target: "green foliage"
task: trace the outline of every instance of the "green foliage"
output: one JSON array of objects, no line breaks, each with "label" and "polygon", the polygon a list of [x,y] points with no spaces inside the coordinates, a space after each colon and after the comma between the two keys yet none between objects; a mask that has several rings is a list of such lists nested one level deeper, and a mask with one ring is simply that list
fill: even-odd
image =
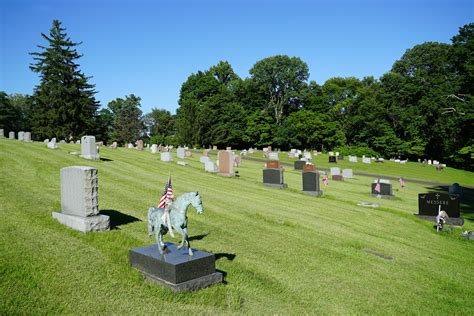
[{"label": "green foliage", "polygon": [[14,132],[20,131],[18,122],[19,120],[20,114],[17,108],[14,107],[10,99],[6,93],[0,90],[0,128],[4,129],[4,132],[7,133],[10,131],[16,131]]},{"label": "green foliage", "polygon": [[122,144],[133,143],[143,135],[141,133],[144,127],[142,120],[142,112],[140,108],[141,98],[132,94],[124,97],[126,99],[118,98],[108,103],[108,108],[113,112],[113,124],[112,139]]},{"label": "green foliage", "polygon": [[297,57],[289,57],[285,55],[276,55],[278,56],[269,57],[257,62],[249,72],[256,86],[265,97],[267,101],[265,108],[273,117],[277,125],[281,124],[284,117],[290,113],[299,109],[302,105],[302,99],[300,94],[306,87],[306,82],[309,76],[308,65]]},{"label": "green foliage", "polygon": [[35,89],[33,97],[33,110],[31,120],[33,137],[37,139],[56,137],[64,139],[77,138],[94,130],[94,120],[98,104],[94,97],[95,93],[94,86],[88,83],[89,78],[80,71],[77,61],[81,56],[74,48],[79,44],[71,41],[58,20],[54,20],[49,35],[41,34],[47,42],[48,47],[37,45],[42,51],[30,53],[36,63],[30,65],[30,69],[40,75],[40,83]]},{"label": "green foliage", "polygon": [[350,155],[360,157],[364,156],[364,155],[368,157],[380,157],[379,153],[368,147],[362,146],[349,146],[345,145],[347,146],[338,146],[333,149],[333,151],[338,151],[341,155],[348,156]]}]

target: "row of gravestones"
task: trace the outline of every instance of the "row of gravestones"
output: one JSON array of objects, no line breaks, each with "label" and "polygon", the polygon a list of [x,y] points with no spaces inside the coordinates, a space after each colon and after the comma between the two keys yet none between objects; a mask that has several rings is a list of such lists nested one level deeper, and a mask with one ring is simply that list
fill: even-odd
[{"label": "row of gravestones", "polygon": [[[29,132],[19,131],[17,136],[19,141],[31,142],[31,132]],[[11,131],[10,133],[9,131],[9,139],[15,139],[15,132]],[[4,129],[0,129],[0,138],[5,138],[4,131]]]}]

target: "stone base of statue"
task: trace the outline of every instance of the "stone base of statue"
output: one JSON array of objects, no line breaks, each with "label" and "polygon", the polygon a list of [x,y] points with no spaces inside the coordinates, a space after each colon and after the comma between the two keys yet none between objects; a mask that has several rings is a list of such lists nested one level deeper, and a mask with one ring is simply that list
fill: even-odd
[{"label": "stone base of statue", "polygon": [[166,243],[166,247],[164,253],[160,254],[157,244],[129,250],[129,261],[132,266],[137,269],[143,274],[145,278],[162,286],[170,288],[174,292],[192,291],[212,285],[223,281],[223,275],[215,270],[215,255],[210,253],[193,249],[193,256],[189,256],[187,248],[177,249],[177,246],[171,243]]},{"label": "stone base of statue", "polygon": [[[463,226],[464,224],[464,219],[461,217],[448,217],[446,224],[456,226]],[[436,216],[432,216],[426,215],[415,214],[418,218],[432,222],[436,223]]]}]

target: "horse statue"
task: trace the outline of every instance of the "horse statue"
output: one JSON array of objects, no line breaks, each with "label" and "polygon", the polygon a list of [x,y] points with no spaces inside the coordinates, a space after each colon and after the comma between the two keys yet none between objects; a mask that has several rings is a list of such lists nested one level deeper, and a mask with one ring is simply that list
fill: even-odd
[{"label": "horse statue", "polygon": [[[189,192],[180,196],[171,204],[171,208],[169,214],[172,228],[182,235],[182,239],[180,245],[176,248],[181,249],[184,245],[186,243],[189,255],[192,256],[193,254],[188,238],[187,227],[187,209],[190,204],[195,208],[198,214],[203,214],[203,209],[201,197],[198,192]],[[162,216],[165,208],[150,207],[148,211],[148,232],[150,237],[155,230],[158,247],[161,254],[165,248],[162,238],[170,229],[162,222]]]}]

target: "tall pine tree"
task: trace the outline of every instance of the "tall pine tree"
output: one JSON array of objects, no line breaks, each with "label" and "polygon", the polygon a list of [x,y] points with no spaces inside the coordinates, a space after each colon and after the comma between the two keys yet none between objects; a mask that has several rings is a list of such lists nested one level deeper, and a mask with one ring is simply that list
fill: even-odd
[{"label": "tall pine tree", "polygon": [[94,126],[94,119],[99,105],[94,96],[96,92],[93,85],[88,83],[90,77],[86,77],[79,69],[79,65],[76,61],[83,55],[78,54],[75,48],[79,43],[72,42],[58,20],[54,20],[49,36],[42,33],[42,37],[49,43],[47,47],[38,45],[42,52],[29,53],[34,57],[35,63],[30,65],[31,70],[40,74],[40,83],[35,89],[33,97],[32,130],[35,139],[57,137],[62,139],[77,138],[93,130]]}]

